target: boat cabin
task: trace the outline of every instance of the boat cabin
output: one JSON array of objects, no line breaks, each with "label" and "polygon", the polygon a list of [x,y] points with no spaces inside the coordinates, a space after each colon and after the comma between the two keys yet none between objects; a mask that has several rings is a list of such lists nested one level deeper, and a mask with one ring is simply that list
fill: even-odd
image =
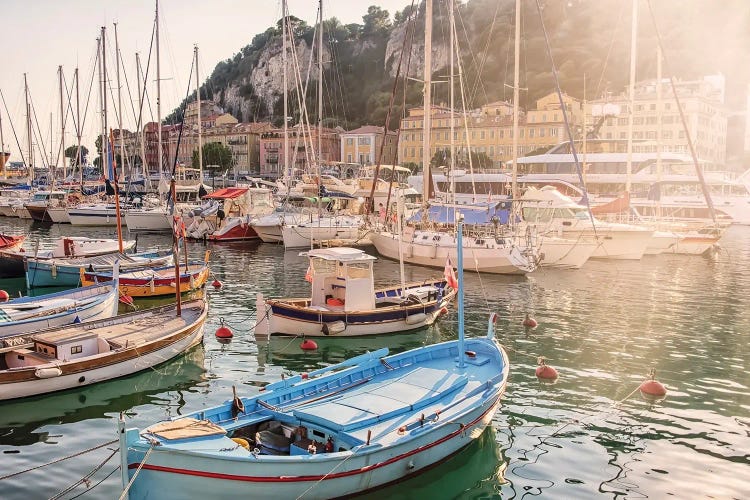
[{"label": "boat cabin", "polygon": [[316,249],[300,254],[309,258],[310,264],[306,278],[312,284],[311,307],[348,311],[372,310],[376,308],[375,301],[373,271],[372,263],[376,258],[359,249],[341,247],[337,248]]}]

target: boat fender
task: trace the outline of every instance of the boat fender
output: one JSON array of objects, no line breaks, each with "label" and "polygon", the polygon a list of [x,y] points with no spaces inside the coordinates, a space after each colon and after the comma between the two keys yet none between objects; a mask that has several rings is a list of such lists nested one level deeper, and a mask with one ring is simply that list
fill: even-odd
[{"label": "boat fender", "polygon": [[237,395],[236,388],[237,387],[233,386],[233,399],[231,409],[232,416],[236,419],[239,413],[245,413],[245,407],[243,402]]},{"label": "boat fender", "polygon": [[38,378],[43,379],[58,377],[62,374],[62,370],[58,367],[51,367],[47,368],[41,368],[36,370],[34,375]]},{"label": "boat fender", "polygon": [[232,440],[240,446],[249,451],[250,450],[250,446],[249,442],[245,439],[241,438],[237,438],[233,437]]},{"label": "boat fender", "polygon": [[417,314],[407,315],[405,319],[405,323],[409,325],[413,325],[417,324],[422,323],[427,319],[427,315],[424,313],[415,313]]},{"label": "boat fender", "polygon": [[324,323],[321,329],[322,333],[326,335],[335,335],[344,332],[346,328],[346,324],[342,321],[336,321],[334,322]]}]

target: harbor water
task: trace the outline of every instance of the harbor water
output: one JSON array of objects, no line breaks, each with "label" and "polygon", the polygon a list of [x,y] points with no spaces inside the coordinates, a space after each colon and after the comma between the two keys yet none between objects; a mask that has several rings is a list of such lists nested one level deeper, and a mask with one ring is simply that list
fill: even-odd
[{"label": "harbor water", "polygon": [[[581,270],[539,270],[525,278],[466,273],[467,336],[485,335],[489,312],[498,312],[497,334],[511,358],[511,373],[503,403],[491,427],[475,443],[446,462],[413,479],[371,494],[367,498],[512,498],[534,496],[545,498],[750,498],[750,228],[734,226],[723,236],[720,252],[710,258],[674,255],[648,256],[640,261],[589,261]],[[301,351],[299,338],[280,337],[259,343],[252,334],[257,292],[270,296],[307,296],[310,285],[304,280],[307,259],[280,246],[257,243],[211,245],[210,269],[225,284],[219,291],[209,288],[210,311],[204,344],[177,359],[131,377],[52,395],[0,404],[0,478],[117,439],[116,426],[121,411],[130,425],[138,427],[230,400],[233,386],[243,395],[255,395],[262,386],[285,375],[316,369],[383,346],[395,352],[457,337],[455,307],[434,327],[406,334],[344,339],[320,338],[317,351]],[[79,486],[61,498],[84,494],[82,498],[117,498],[121,489],[116,455],[98,470],[93,470],[116,449],[116,444],[0,481],[1,499],[50,498],[92,472],[87,486]],[[42,227],[27,221],[2,218],[0,232],[28,234],[27,249],[44,248],[61,235],[114,236],[113,228]],[[656,403],[645,400],[636,390],[652,367],[669,392],[665,400]],[[375,264],[376,284],[398,283],[399,263],[380,259]],[[544,356],[561,374],[556,384],[541,384],[534,374],[537,356]],[[171,246],[170,235],[139,235],[138,250]],[[443,271],[406,266],[407,281],[439,276]],[[223,318],[236,334],[230,343],[220,344],[213,334]],[[0,287],[15,295],[25,287],[23,280],[0,280]],[[530,331],[521,324],[527,312],[540,323]],[[193,242],[188,252],[201,259],[205,246]],[[142,300],[136,303],[141,308],[158,302]]]}]

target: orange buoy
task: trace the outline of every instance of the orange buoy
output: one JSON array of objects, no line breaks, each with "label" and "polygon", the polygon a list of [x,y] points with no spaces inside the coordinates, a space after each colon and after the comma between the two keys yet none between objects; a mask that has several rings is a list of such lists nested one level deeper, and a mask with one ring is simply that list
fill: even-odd
[{"label": "orange buoy", "polygon": [[538,357],[538,365],[535,371],[536,376],[541,380],[548,381],[555,381],[558,377],[558,373],[556,369],[546,364],[546,361],[544,357]]},{"label": "orange buoy", "polygon": [[223,317],[220,320],[220,327],[216,330],[215,335],[218,339],[230,339],[233,337],[233,333],[229,327],[225,326]]},{"label": "orange buoy", "polygon": [[119,301],[124,304],[133,306],[134,301],[133,297],[132,297],[128,295],[123,295],[119,297]]},{"label": "orange buoy", "polygon": [[639,387],[641,394],[648,399],[659,399],[665,397],[667,393],[666,387],[655,379],[655,370],[651,369],[648,380],[643,381]]},{"label": "orange buoy", "polygon": [[304,339],[300,344],[300,348],[303,350],[316,350],[318,347],[317,343],[313,341],[308,339]]},{"label": "orange buoy", "polygon": [[5,302],[9,300],[10,296],[8,292],[4,290],[0,290],[0,302]]},{"label": "orange buoy", "polygon": [[222,282],[217,279],[216,279],[212,282],[212,286],[216,289],[218,289],[222,288],[223,284]]},{"label": "orange buoy", "polygon": [[527,313],[523,322],[523,326],[527,328],[534,328],[538,326],[538,322]]}]

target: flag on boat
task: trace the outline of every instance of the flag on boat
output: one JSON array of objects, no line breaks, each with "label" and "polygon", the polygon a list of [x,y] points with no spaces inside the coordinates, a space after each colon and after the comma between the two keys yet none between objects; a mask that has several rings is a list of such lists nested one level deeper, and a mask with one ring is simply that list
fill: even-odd
[{"label": "flag on boat", "polygon": [[309,265],[305,275],[305,280],[311,283],[312,283],[313,279],[313,271],[312,266],[310,263]]},{"label": "flag on boat", "polygon": [[446,262],[444,270],[444,276],[449,286],[451,286],[454,290],[458,290],[458,284],[456,276],[449,256],[448,255]]},{"label": "flag on boat", "polygon": [[181,216],[173,216],[173,231],[176,239],[186,238],[186,228],[183,220]]}]

